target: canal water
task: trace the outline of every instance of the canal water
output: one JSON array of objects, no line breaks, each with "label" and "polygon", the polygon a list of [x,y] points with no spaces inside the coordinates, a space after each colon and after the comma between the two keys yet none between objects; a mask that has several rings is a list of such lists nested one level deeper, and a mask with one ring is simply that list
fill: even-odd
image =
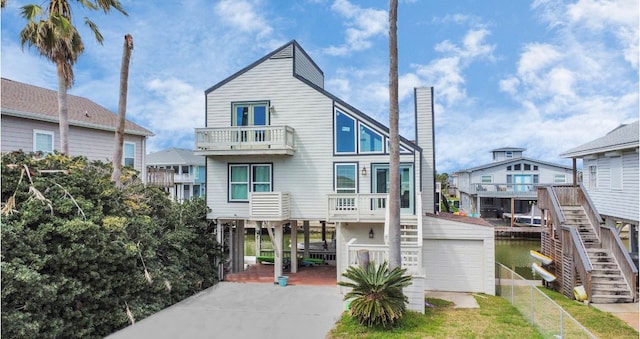
[{"label": "canal water", "polygon": [[542,279],[534,273],[532,269],[532,264],[538,261],[530,255],[530,250],[535,250],[539,251],[541,246],[540,239],[495,239],[495,261],[500,263],[512,270],[526,279],[531,280]]}]

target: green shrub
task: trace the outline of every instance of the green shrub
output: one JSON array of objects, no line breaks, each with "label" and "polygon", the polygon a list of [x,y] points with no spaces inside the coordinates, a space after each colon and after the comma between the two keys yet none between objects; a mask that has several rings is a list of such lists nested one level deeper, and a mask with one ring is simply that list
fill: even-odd
[{"label": "green shrub", "polygon": [[20,152],[2,154],[2,246],[1,281],[2,287],[1,336],[9,338],[21,337],[44,338],[75,337],[103,337],[130,324],[127,308],[137,321],[216,283],[217,263],[222,259],[220,247],[215,240],[214,228],[206,219],[207,207],[204,199],[194,199],[181,204],[175,203],[160,189],[145,186],[137,177],[138,173],[126,167],[123,171],[124,187],[118,190],[110,179],[111,165],[100,162],[89,162],[84,158],[55,154],[42,158]]},{"label": "green shrub", "polygon": [[353,282],[338,282],[339,285],[351,288],[350,292],[345,295],[344,300],[352,299],[350,303],[349,313],[361,324],[367,326],[378,326],[389,327],[395,325],[405,312],[408,299],[401,290],[411,284],[411,276],[405,275],[406,269],[397,267],[389,271],[386,262],[381,263],[378,267],[372,263],[367,269],[357,266],[350,266],[343,275]]}]

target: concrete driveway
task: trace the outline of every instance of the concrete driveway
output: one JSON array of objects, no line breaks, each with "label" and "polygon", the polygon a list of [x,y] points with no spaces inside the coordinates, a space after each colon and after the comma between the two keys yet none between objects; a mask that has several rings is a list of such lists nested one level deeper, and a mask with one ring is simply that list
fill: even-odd
[{"label": "concrete driveway", "polygon": [[290,285],[283,287],[275,284],[222,282],[214,286],[142,320],[107,337],[111,339],[138,338],[188,338],[192,339],[201,338],[277,338],[281,339],[294,338],[324,338],[333,327],[345,308],[343,297],[336,286],[302,286]]}]

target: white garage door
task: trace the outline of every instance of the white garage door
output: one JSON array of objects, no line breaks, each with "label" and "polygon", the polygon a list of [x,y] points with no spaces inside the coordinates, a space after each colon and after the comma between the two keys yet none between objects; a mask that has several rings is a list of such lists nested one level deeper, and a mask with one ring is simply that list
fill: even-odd
[{"label": "white garage door", "polygon": [[425,239],[423,243],[423,249],[424,267],[426,274],[425,289],[430,290],[465,292],[484,292],[484,248],[482,240],[443,240]]}]

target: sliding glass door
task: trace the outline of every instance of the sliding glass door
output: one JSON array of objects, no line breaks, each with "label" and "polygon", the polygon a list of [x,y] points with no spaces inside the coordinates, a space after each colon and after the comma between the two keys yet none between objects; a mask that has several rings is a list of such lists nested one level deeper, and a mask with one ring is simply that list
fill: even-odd
[{"label": "sliding glass door", "polygon": [[[406,214],[413,214],[414,198],[414,186],[413,164],[400,164],[400,201],[401,213]],[[373,172],[372,181],[372,193],[389,193],[389,164],[374,164],[372,167]]]}]

